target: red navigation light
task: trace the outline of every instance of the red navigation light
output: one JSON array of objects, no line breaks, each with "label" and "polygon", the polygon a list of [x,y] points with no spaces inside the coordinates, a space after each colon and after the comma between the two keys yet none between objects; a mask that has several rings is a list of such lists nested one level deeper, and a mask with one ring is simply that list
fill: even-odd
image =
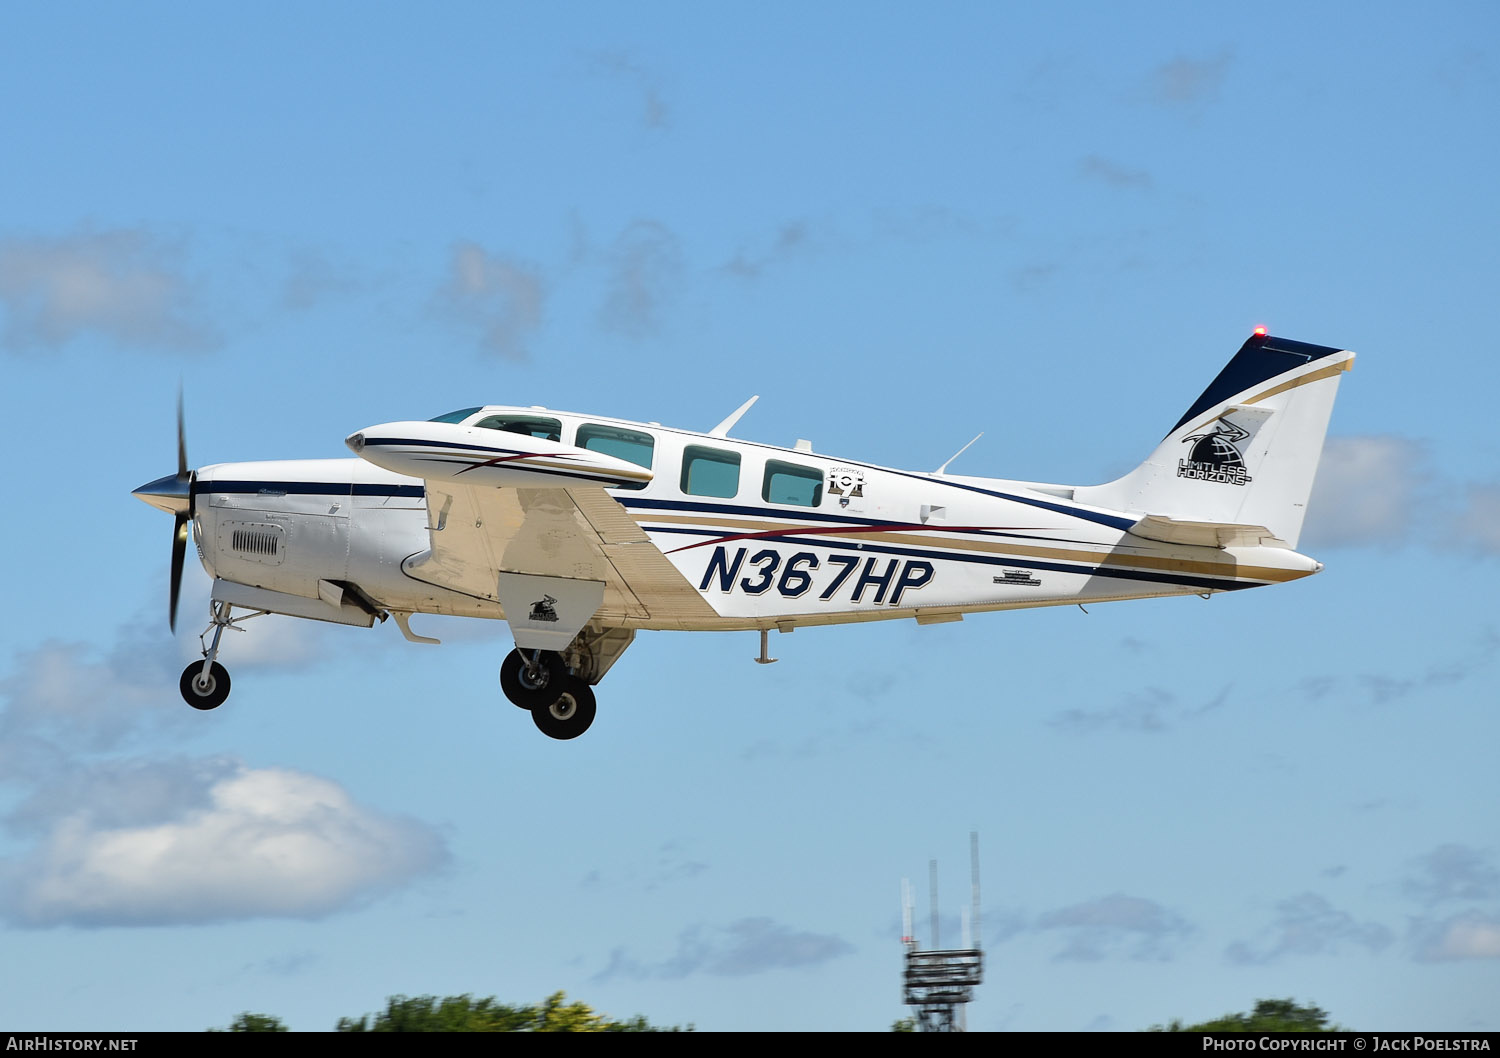
[{"label": "red navigation light", "polygon": [[1254,328],[1253,333],[1254,336],[1263,337],[1267,335],[1267,328],[1263,325]]}]

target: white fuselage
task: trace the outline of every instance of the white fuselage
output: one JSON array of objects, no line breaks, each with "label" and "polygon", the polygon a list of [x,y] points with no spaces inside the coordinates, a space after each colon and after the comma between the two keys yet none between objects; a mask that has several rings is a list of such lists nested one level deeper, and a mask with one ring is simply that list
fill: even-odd
[{"label": "white fuselage", "polygon": [[[1288,548],[1191,546],[1153,541],[1127,532],[1143,514],[1078,504],[1069,487],[993,479],[910,473],[807,452],[644,424],[535,409],[490,407],[482,411],[555,420],[563,446],[613,430],[647,438],[650,479],[642,488],[609,490],[716,615],[693,619],[628,617],[610,623],[635,628],[769,628],[906,617],[940,621],[968,612],[1231,590],[1298,579],[1322,567]],[[353,458],[217,464],[196,473],[194,530],[203,564],[216,579],[312,600],[330,583],[350,586],[384,610],[504,618],[497,601],[427,583],[411,575],[431,545],[424,481]]]}]

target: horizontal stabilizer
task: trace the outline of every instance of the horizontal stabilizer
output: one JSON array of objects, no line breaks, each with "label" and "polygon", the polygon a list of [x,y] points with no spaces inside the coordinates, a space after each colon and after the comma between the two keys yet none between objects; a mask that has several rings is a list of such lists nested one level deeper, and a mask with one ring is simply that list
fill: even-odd
[{"label": "horizontal stabilizer", "polygon": [[1148,515],[1134,524],[1128,531],[1132,535],[1150,540],[1176,544],[1220,547],[1244,547],[1261,546],[1287,548],[1288,544],[1264,526],[1242,524],[1179,520],[1164,516]]}]

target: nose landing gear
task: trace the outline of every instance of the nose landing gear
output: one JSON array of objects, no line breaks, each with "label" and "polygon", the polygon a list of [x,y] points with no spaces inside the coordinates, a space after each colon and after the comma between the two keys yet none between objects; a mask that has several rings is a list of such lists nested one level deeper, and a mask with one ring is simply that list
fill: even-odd
[{"label": "nose landing gear", "polygon": [[[217,660],[223,630],[228,628],[243,632],[240,623],[251,618],[264,615],[266,611],[259,611],[237,618],[231,617],[232,607],[228,602],[212,601],[210,605],[210,625],[200,636],[204,661],[191,663],[184,669],[179,682],[180,693],[187,704],[196,709],[205,711],[215,709],[227,699],[231,688],[231,681],[228,672]],[[211,630],[213,634],[211,643],[204,644],[204,638]]]}]

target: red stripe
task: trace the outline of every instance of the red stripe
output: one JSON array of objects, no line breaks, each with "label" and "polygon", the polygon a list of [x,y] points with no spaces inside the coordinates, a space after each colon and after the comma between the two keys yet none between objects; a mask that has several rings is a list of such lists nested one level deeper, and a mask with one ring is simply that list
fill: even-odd
[{"label": "red stripe", "polygon": [[782,536],[813,535],[837,536],[854,533],[896,532],[924,531],[929,532],[988,532],[1030,529],[1034,531],[1036,527],[999,527],[957,526],[935,527],[922,524],[911,524],[857,526],[789,528],[724,536],[676,548],[663,553],[670,554],[707,545]]}]

